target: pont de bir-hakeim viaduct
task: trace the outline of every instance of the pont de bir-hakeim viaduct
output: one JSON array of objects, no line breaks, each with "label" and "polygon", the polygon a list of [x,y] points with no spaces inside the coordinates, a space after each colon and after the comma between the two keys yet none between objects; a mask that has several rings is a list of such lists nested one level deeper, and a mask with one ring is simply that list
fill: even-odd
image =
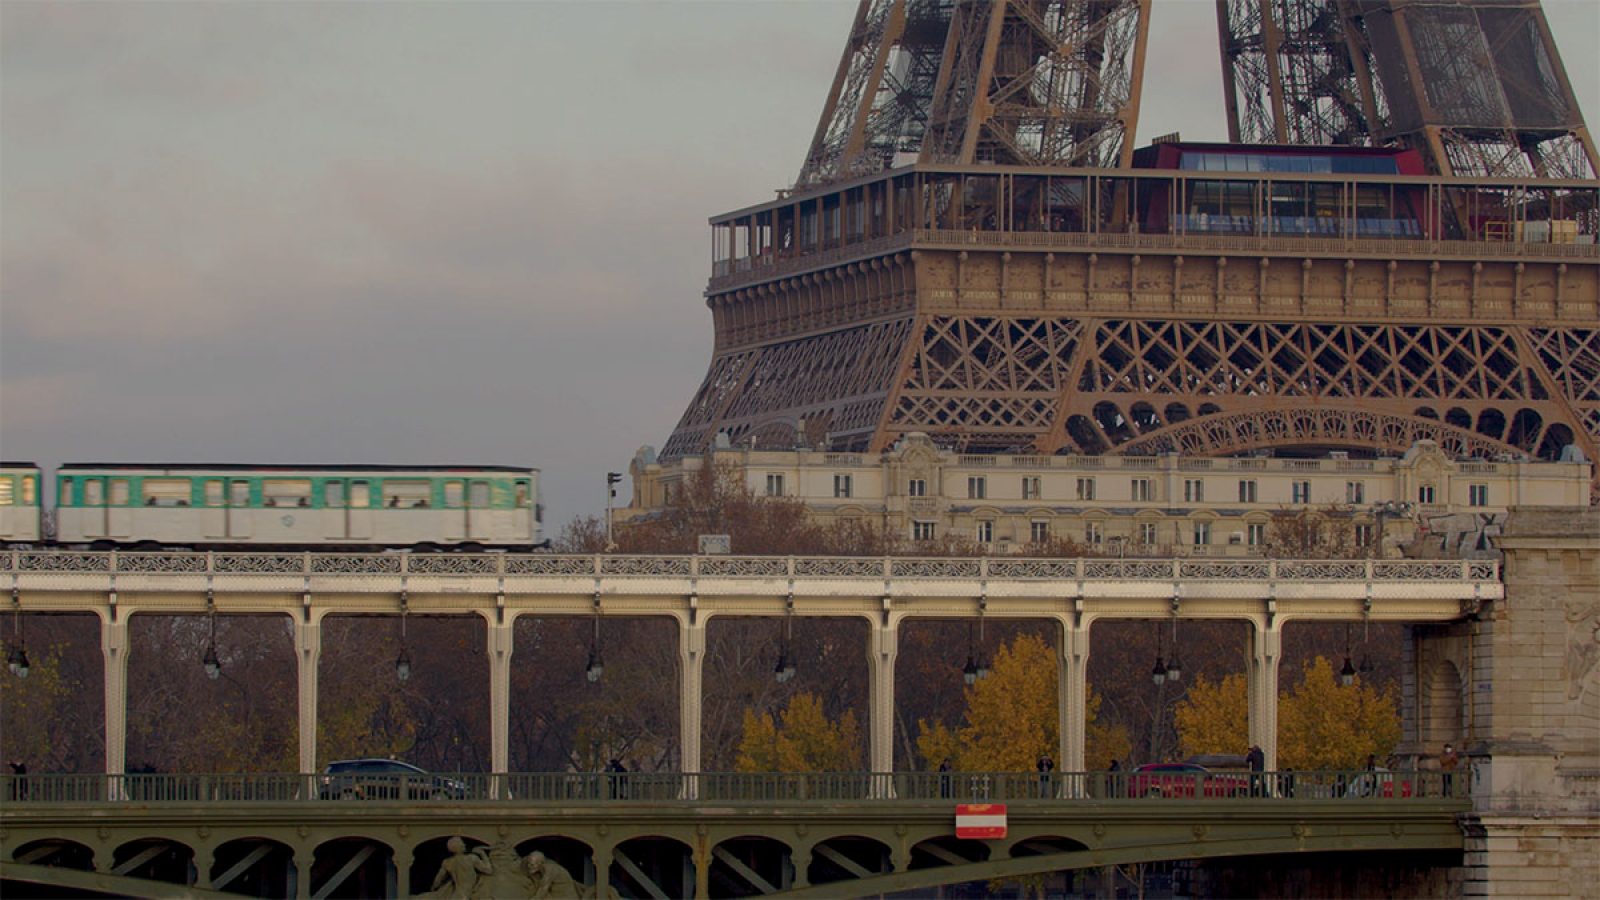
[{"label": "pont de bir-hakeim viaduct", "polygon": [[[0,868],[9,893],[34,887],[150,896],[211,891],[301,897],[409,895],[475,878],[513,892],[539,884],[615,896],[871,895],[979,880],[1155,861],[1245,859],[1265,873],[1295,858],[1335,858],[1345,893],[1584,895],[1600,858],[1600,517],[1594,510],[1516,510],[1499,542],[1504,561],[979,559],[13,552],[2,559],[14,617],[75,610],[98,617],[105,665],[105,774],[4,776]],[[717,252],[707,296],[717,339],[710,369],[663,454],[699,454],[718,441],[873,452],[916,430],[968,452],[1178,455],[1396,453],[1425,437],[1461,457],[1600,455],[1600,299],[1596,156],[1538,3],[1218,0],[1219,45],[1232,143],[1134,147],[1150,0],[862,0],[799,179],[775,201],[713,218]],[[353,800],[314,773],[321,623],[330,614],[478,616],[485,621],[493,771],[484,775],[403,780]],[[281,775],[124,775],[129,618],[155,614],[280,614],[292,621],[298,670],[300,772]],[[677,623],[681,772],[662,774],[509,773],[506,747],[513,622],[529,615],[666,617]],[[1259,779],[1180,777],[1154,784],[1083,771],[1085,673],[1095,621],[1207,617],[1248,622],[1249,733],[1268,758]],[[849,616],[869,623],[868,773],[734,775],[700,772],[700,694],[707,621],[732,616]],[[1060,770],[1051,775],[894,773],[891,747],[898,626],[912,618],[1038,617],[1054,623],[1059,666]],[[1377,775],[1276,771],[1276,715],[1282,628],[1289,621],[1405,622],[1404,742],[1420,755],[1453,741],[1468,763],[1452,775],[1429,768]],[[1005,837],[958,837],[954,805],[1005,802]]]}]

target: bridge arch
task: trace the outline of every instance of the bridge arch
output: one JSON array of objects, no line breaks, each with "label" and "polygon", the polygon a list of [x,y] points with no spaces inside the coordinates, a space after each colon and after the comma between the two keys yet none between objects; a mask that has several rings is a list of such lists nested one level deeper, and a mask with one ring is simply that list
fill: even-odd
[{"label": "bridge arch", "polygon": [[169,837],[152,836],[125,841],[114,850],[111,874],[184,885],[195,884],[197,872],[194,847]]},{"label": "bridge arch", "polygon": [[214,849],[208,877],[212,889],[262,898],[293,896],[296,890],[297,873],[294,861],[295,849],[283,842],[262,836],[250,836],[226,840]]},{"label": "bridge arch", "polygon": [[823,885],[875,876],[893,871],[892,852],[888,845],[873,838],[860,835],[833,835],[812,845],[806,869],[807,882],[811,885]]},{"label": "bridge arch", "polygon": [[707,896],[714,899],[743,897],[785,889],[793,885],[795,873],[794,851],[790,844],[778,838],[764,835],[742,835],[723,839],[713,847],[708,870]]},{"label": "bridge arch", "polygon": [[20,845],[12,855],[12,861],[23,864],[90,871],[94,871],[94,852],[92,848],[79,842],[68,839],[48,838]]},{"label": "bridge arch", "polygon": [[327,898],[396,896],[399,876],[395,862],[395,849],[385,841],[369,836],[346,836],[323,841],[313,851],[309,888],[312,895]]},{"label": "bridge arch", "polygon": [[642,897],[649,896],[688,897],[696,895],[695,872],[692,847],[688,844],[668,835],[637,835],[622,841],[612,849],[612,860],[608,875],[608,884],[623,897]]}]

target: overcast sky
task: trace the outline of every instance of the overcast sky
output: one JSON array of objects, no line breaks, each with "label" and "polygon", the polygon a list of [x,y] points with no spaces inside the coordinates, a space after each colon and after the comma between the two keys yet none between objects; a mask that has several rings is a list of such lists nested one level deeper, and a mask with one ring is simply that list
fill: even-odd
[{"label": "overcast sky", "polygon": [[[604,471],[624,469],[639,444],[663,444],[709,363],[712,325],[701,296],[709,266],[708,216],[765,200],[796,176],[854,14],[855,0],[514,3],[32,3],[0,2],[0,457],[40,461],[179,461],[528,465],[543,468],[548,527],[602,508]],[[1178,130],[1188,139],[1222,139],[1224,130],[1212,0],[1156,0],[1139,139]],[[1600,116],[1600,0],[1546,0],[1545,6],[1584,109]]]}]

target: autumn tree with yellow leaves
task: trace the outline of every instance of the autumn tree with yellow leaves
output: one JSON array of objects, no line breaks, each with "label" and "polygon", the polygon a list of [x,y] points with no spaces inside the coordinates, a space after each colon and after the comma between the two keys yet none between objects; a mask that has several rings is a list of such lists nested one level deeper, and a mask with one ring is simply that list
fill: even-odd
[{"label": "autumn tree with yellow leaves", "polygon": [[760,713],[747,708],[744,715],[743,732],[734,768],[741,772],[794,772],[859,771],[862,766],[862,739],[854,711],[847,711],[836,720],[830,720],[824,712],[821,699],[807,691],[794,694],[782,711],[775,713]]},{"label": "autumn tree with yellow leaves", "polygon": [[[1359,680],[1347,687],[1337,683],[1331,662],[1319,655],[1304,666],[1299,683],[1279,697],[1278,767],[1286,769],[1354,769],[1363,767],[1369,754],[1383,760],[1393,751],[1402,731],[1393,688],[1381,689]],[[1206,753],[1241,753],[1248,743],[1247,688],[1244,675],[1231,674],[1214,683],[1199,677],[1173,713],[1183,754],[1191,756]]]},{"label": "autumn tree with yellow leaves", "polygon": [[[960,771],[1030,771],[1041,755],[1056,756],[1059,745],[1058,700],[1058,672],[1056,654],[1041,636],[1023,634],[998,649],[990,676],[966,688],[964,724],[953,729],[942,722],[919,721],[918,748],[926,769],[935,769],[947,758]],[[1087,705],[1086,762],[1090,768],[1104,768],[1110,760],[1126,758],[1130,744],[1125,728],[1101,726],[1096,721],[1101,699],[1091,692]]]}]

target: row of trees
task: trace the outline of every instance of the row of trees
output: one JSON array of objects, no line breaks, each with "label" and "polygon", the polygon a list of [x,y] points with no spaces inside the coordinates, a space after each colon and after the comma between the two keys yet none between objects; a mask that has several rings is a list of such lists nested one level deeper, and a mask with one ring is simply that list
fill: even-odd
[{"label": "row of trees", "polygon": [[[1059,745],[1057,654],[1038,636],[1022,635],[997,653],[991,676],[966,688],[959,722],[918,720],[918,768],[931,771],[946,765],[956,771],[1028,771],[1042,755],[1054,756]],[[1362,683],[1339,685],[1329,660],[1319,656],[1305,665],[1298,683],[1279,698],[1279,767],[1291,769],[1350,769],[1362,767],[1370,756],[1383,761],[1395,750],[1401,727],[1393,689]],[[853,771],[864,767],[860,731],[853,711],[830,719],[816,695],[801,691],[781,710],[769,713],[746,710],[735,769],[739,771]],[[1247,696],[1244,676],[1231,673],[1214,682],[1201,676],[1175,708],[1175,728],[1182,755],[1243,754],[1248,744]],[[1113,761],[1128,761],[1132,745],[1126,725],[1100,721],[1101,697],[1091,690],[1087,707],[1086,764],[1090,769],[1107,769]]]}]

